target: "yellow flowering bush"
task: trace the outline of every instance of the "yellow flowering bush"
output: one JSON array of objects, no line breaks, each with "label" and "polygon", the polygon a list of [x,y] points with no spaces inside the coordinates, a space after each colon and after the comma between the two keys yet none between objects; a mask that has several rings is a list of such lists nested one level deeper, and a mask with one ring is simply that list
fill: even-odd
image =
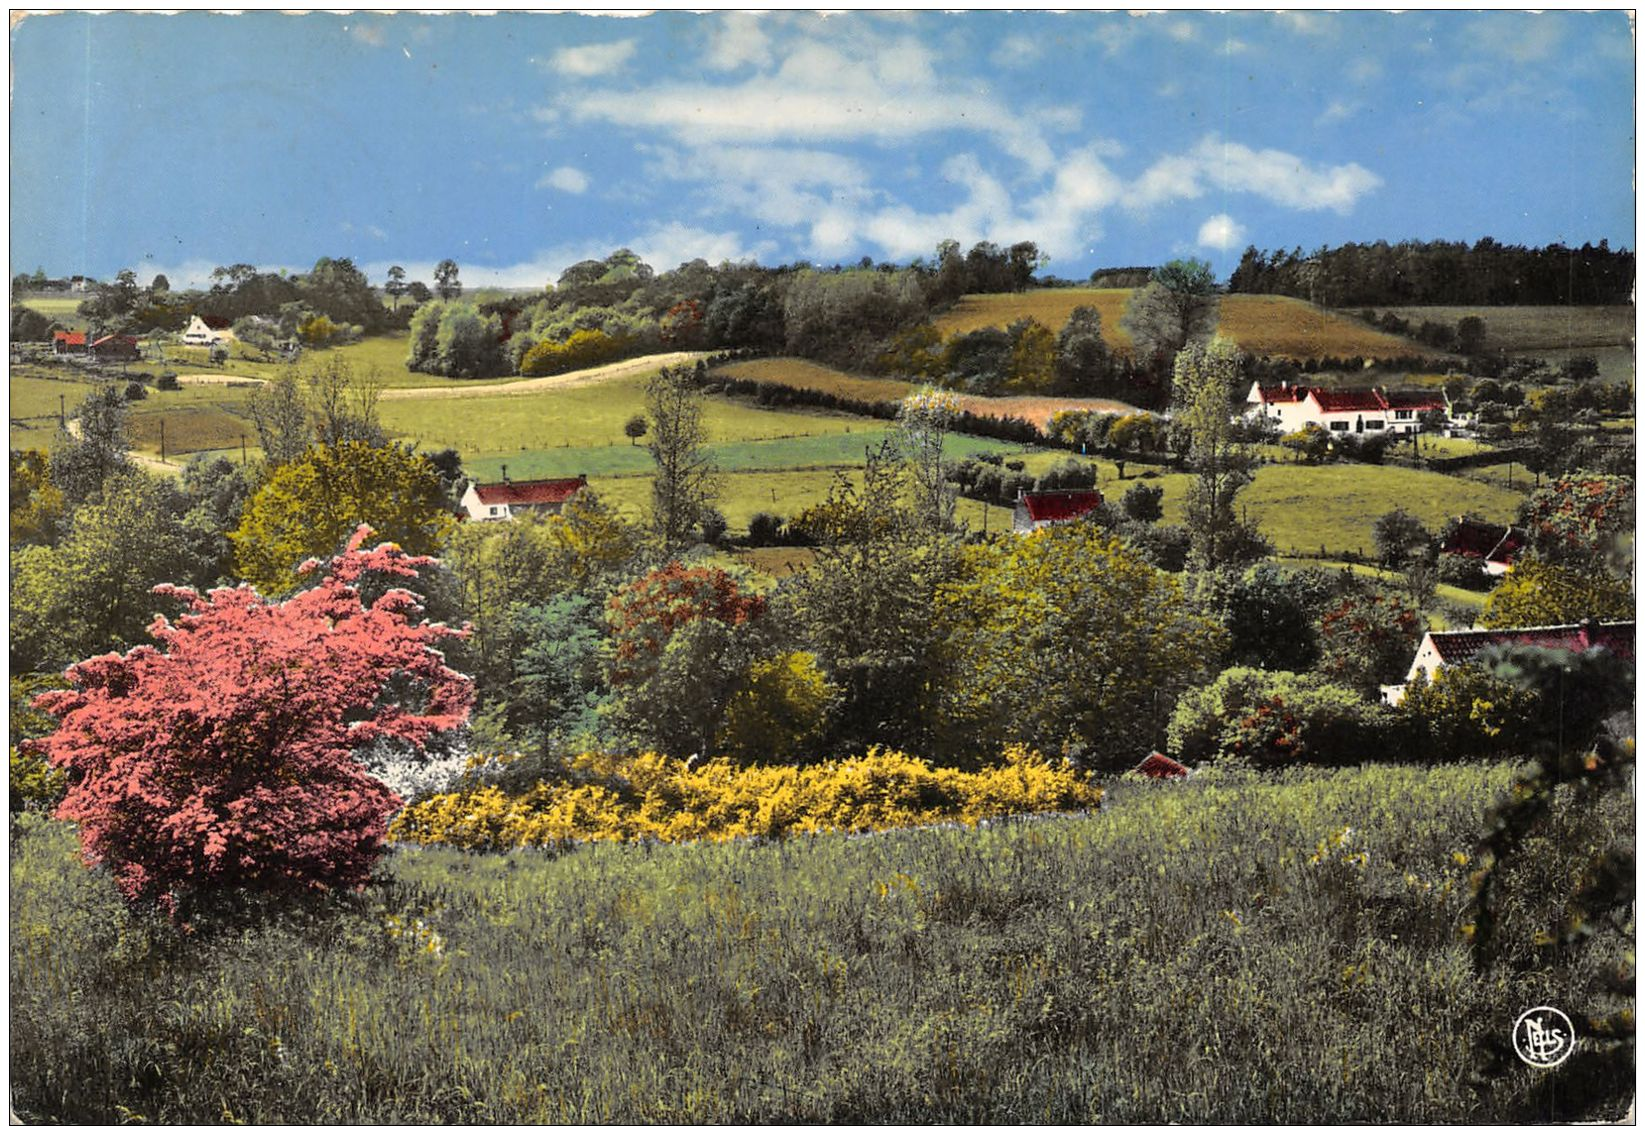
[{"label": "yellow flowering bush", "polygon": [[1018,745],[1007,750],[1004,763],[975,771],[936,767],[903,753],[877,748],[861,757],[807,766],[741,766],[720,758],[690,769],[682,761],[653,753],[625,757],[588,753],[573,762],[584,783],[540,783],[522,795],[509,797],[494,787],[436,795],[407,806],[391,828],[390,838],[399,842],[491,850],[589,840],[655,839],[667,842],[783,836],[800,832],[866,831],[950,821],[974,824],[983,819],[1017,814],[1096,808],[1103,793],[1066,763],[1053,763],[1039,754]]}]

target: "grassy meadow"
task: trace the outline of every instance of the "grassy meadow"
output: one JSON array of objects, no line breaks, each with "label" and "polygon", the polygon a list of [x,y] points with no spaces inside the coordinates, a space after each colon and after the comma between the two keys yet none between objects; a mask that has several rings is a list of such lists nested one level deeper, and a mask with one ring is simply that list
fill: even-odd
[{"label": "grassy meadow", "polygon": [[1469,853],[1513,769],[1501,764],[1311,770],[1264,776],[1209,772],[1186,784],[1116,783],[1098,814],[764,843],[581,845],[561,854],[397,850],[379,884],[321,914],[293,913],[185,942],[123,912],[106,874],[80,866],[70,828],[28,816],[11,833],[11,1099],[23,1121],[458,1122],[535,1121],[1501,1121],[1551,1117],[1617,1118],[1632,1092],[1629,1061],[1603,1058],[1590,1040],[1557,1074],[1513,1066],[1472,1083],[1527,1004],[1557,1002],[1569,1012],[1609,1012],[1601,980],[1620,948],[1548,950],[1533,945],[1592,850],[1629,831],[1625,794],[1585,816],[1567,808],[1516,863],[1500,961],[1478,969],[1463,938]]},{"label": "grassy meadow", "polygon": [[1610,382],[1627,382],[1635,376],[1635,309],[1629,306],[1434,306],[1376,307],[1377,312],[1391,311],[1416,325],[1426,320],[1453,325],[1466,316],[1477,316],[1485,323],[1485,348],[1528,358],[1542,359],[1555,368],[1576,354],[1595,357],[1599,365],[1601,378]]}]

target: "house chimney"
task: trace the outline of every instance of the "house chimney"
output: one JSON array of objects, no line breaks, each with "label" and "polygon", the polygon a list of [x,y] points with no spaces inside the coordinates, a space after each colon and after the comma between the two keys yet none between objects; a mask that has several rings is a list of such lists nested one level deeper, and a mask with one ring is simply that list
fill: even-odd
[{"label": "house chimney", "polygon": [[587,482],[587,477],[586,473],[579,473],[577,478],[581,481],[585,483]]}]

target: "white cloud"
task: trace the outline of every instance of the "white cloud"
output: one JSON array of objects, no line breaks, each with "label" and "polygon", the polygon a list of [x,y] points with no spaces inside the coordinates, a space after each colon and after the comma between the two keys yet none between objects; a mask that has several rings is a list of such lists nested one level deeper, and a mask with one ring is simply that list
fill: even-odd
[{"label": "white cloud", "polygon": [[1332,100],[1316,119],[1316,124],[1324,125],[1347,119],[1358,111],[1358,105],[1347,103],[1339,99]]},{"label": "white cloud", "polygon": [[[935,56],[924,44],[911,37],[887,39],[866,35],[837,43],[802,41],[790,47],[779,65],[735,84],[679,82],[634,89],[579,91],[564,98],[558,108],[571,119],[662,131],[691,145],[813,144],[868,140],[895,144],[944,130],[984,134],[1035,172],[1048,171],[1054,158],[1039,128],[1016,110],[988,96],[952,86],[939,79]],[[1068,118],[1054,106],[1042,109],[1059,125]]]},{"label": "white cloud", "polygon": [[561,49],[553,53],[548,64],[549,69],[560,74],[576,78],[593,78],[608,75],[622,68],[635,52],[637,43],[632,38],[603,44],[593,44]]},{"label": "white cloud", "polygon": [[711,35],[709,45],[703,56],[703,63],[712,69],[726,71],[752,64],[758,66],[768,63],[771,57],[771,44],[758,15],[739,12],[723,15]]},{"label": "white cloud", "polygon": [[1275,12],[1276,17],[1282,24],[1297,34],[1318,37],[1334,37],[1335,31],[1331,17],[1328,13],[1303,11]]},{"label": "white cloud", "polygon": [[1229,36],[1217,48],[1217,52],[1225,56],[1231,57],[1249,52],[1250,46],[1242,40]]},{"label": "white cloud", "polygon": [[1012,68],[1028,66],[1035,62],[1041,55],[1042,45],[1040,41],[1032,37],[1024,35],[1012,35],[1005,38],[992,53],[991,59],[997,65]]},{"label": "white cloud", "polygon": [[541,188],[549,187],[572,194],[580,194],[588,188],[590,182],[588,176],[580,170],[571,166],[559,166],[536,181],[536,187]]},{"label": "white cloud", "polygon": [[1463,41],[1473,43],[1488,53],[1519,63],[1529,63],[1548,58],[1563,38],[1564,25],[1558,17],[1550,13],[1514,13],[1496,12],[1485,16],[1471,24],[1465,33]]},{"label": "white cloud", "polygon": [[1197,239],[1198,245],[1226,252],[1243,242],[1246,236],[1246,229],[1226,213],[1219,213],[1206,220],[1199,229]]},{"label": "white cloud", "polygon": [[707,146],[690,150],[653,149],[653,170],[667,179],[700,181],[712,186],[717,208],[738,211],[766,223],[784,226],[805,226],[825,208],[859,201],[868,194],[867,173],[855,160],[823,150],[753,146]]},{"label": "white cloud", "polygon": [[346,26],[345,29],[354,40],[372,47],[380,47],[384,41],[383,27],[379,24],[355,24],[351,26]]},{"label": "white cloud", "polygon": [[1274,149],[1256,150],[1209,135],[1187,154],[1161,157],[1130,187],[1127,204],[1139,210],[1180,199],[1198,199],[1207,189],[1247,192],[1297,210],[1332,210],[1346,215],[1362,196],[1381,185],[1382,179],[1357,163],[1329,166],[1312,166],[1300,156]]}]

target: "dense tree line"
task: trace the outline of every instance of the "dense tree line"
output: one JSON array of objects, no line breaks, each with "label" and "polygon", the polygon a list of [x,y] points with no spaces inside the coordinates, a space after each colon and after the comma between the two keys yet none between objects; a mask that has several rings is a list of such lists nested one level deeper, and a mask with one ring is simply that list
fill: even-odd
[{"label": "dense tree line", "polygon": [[1348,244],[1307,253],[1300,249],[1264,251],[1248,246],[1227,285],[1230,293],[1281,294],[1332,307],[1403,305],[1622,305],[1632,301],[1635,279],[1634,252],[1609,248],[1608,241],[1573,248],[1557,243],[1541,247],[1506,245],[1485,237],[1474,243],[1406,240],[1398,243]]}]

